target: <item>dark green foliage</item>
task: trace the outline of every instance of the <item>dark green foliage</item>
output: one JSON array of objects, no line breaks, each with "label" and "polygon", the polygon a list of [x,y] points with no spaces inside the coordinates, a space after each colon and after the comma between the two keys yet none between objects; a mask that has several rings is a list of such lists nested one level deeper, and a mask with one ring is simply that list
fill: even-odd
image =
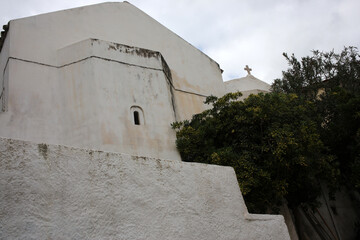
[{"label": "dark green foliage", "polygon": [[327,52],[313,51],[313,56],[302,57],[300,62],[294,55],[289,56],[285,53],[283,54],[288,61],[289,67],[286,71],[283,71],[283,79],[276,79],[272,85],[273,92],[294,93],[309,100],[314,100],[317,98],[320,89],[329,90],[335,87],[340,87],[352,93],[360,91],[360,83],[359,79],[360,73],[360,60],[357,48],[353,47],[347,47],[339,54],[337,54],[333,51]]},{"label": "dark green foliage", "polygon": [[348,46],[339,55],[333,52],[325,53],[313,50],[313,56],[301,58],[301,62],[291,55],[284,54],[290,66],[288,70],[283,72],[283,79],[276,79],[272,87],[273,93],[253,95],[243,101],[239,101],[240,93],[227,94],[221,98],[208,97],[205,103],[212,104],[212,108],[195,116],[189,121],[173,123],[173,127],[177,132],[177,146],[184,161],[190,161],[232,166],[235,170],[243,194],[250,211],[255,212],[264,212],[275,209],[286,199],[291,209],[301,204],[312,206],[317,205],[316,198],[319,194],[319,181],[327,182],[330,188],[334,190],[339,182],[360,192],[360,57],[356,48]]},{"label": "dark green foliage", "polygon": [[221,98],[209,97],[206,102],[214,107],[194,116],[191,121],[177,122],[172,125],[177,131],[177,146],[184,161],[191,161],[231,166],[235,169],[239,184],[250,211],[255,212],[264,212],[270,210],[276,210],[285,198],[291,206],[296,206],[302,203],[316,204],[315,198],[319,194],[318,179],[335,180],[338,173],[332,165],[333,156],[327,154],[317,129],[317,123],[313,118],[316,109],[312,102],[302,100],[294,94],[287,94],[277,93],[252,95],[243,102],[238,100],[240,93],[230,93]]},{"label": "dark green foliage", "polygon": [[283,72],[283,78],[275,80],[272,88],[275,92],[296,93],[300,97],[312,101],[315,105],[317,110],[314,119],[317,118],[322,140],[331,154],[335,156],[341,170],[341,176],[342,184],[346,184],[349,188],[360,190],[360,140],[359,136],[360,128],[360,56],[356,47],[347,47],[339,54],[334,53],[334,51],[327,53],[317,51],[313,51],[313,56],[309,57],[305,57],[298,61],[293,54],[290,58],[284,54],[288,61],[290,68]]},{"label": "dark green foliage", "polygon": [[360,141],[360,95],[358,94],[352,93],[343,88],[333,88],[321,97],[321,100],[317,101],[318,114],[322,116],[324,120],[321,124],[321,136],[324,143],[337,160],[341,169],[342,183],[348,186],[348,187],[360,190]]}]

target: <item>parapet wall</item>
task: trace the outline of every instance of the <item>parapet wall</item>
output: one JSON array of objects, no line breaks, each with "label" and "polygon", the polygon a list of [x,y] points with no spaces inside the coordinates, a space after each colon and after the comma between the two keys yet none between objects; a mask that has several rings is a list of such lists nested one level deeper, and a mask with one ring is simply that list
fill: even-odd
[{"label": "parapet wall", "polygon": [[290,239],[282,216],[266,215],[252,215],[248,213],[240,192],[233,169],[227,167],[141,157],[55,145],[50,145],[0,138],[0,239],[168,239]]}]

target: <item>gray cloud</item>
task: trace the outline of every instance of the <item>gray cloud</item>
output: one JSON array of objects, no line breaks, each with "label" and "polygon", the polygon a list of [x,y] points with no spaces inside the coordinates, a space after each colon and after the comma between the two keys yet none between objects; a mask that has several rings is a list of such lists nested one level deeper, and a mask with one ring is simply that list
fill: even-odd
[{"label": "gray cloud", "polygon": [[[224,72],[223,76],[224,80],[245,76],[244,66],[249,65],[253,70],[253,75],[269,83],[274,79],[281,77],[281,71],[287,69],[287,64],[282,56],[282,52],[295,53],[299,58],[310,54],[312,49],[341,51],[344,46],[355,46],[360,47],[360,0],[274,0],[270,1],[264,0],[246,0],[242,1],[232,0],[219,1],[199,0],[181,0],[177,1],[155,0],[128,0],[133,4],[189,42],[200,49],[220,64]],[[102,1],[82,0],[73,1],[67,0],[58,1],[32,0],[2,0],[0,7],[0,20],[4,25],[11,19],[69,8],[98,3]]]}]

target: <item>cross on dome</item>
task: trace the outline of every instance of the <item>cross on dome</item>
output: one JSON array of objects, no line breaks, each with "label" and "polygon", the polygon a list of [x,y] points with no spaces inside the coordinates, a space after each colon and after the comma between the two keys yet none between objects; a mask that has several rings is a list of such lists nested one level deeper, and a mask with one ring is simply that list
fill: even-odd
[{"label": "cross on dome", "polygon": [[250,75],[252,74],[250,73],[252,70],[252,69],[248,67],[248,65],[246,65],[246,67],[243,69],[245,70],[249,73],[247,74]]}]

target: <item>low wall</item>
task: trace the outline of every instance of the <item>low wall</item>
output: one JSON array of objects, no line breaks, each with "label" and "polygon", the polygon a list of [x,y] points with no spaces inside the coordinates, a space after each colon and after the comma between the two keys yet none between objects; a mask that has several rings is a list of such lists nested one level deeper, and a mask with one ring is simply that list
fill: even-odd
[{"label": "low wall", "polygon": [[252,215],[248,213],[240,192],[233,169],[228,167],[156,159],[55,145],[39,144],[9,139],[0,138],[0,239],[7,239],[173,239],[290,239],[282,216],[266,215]]}]

